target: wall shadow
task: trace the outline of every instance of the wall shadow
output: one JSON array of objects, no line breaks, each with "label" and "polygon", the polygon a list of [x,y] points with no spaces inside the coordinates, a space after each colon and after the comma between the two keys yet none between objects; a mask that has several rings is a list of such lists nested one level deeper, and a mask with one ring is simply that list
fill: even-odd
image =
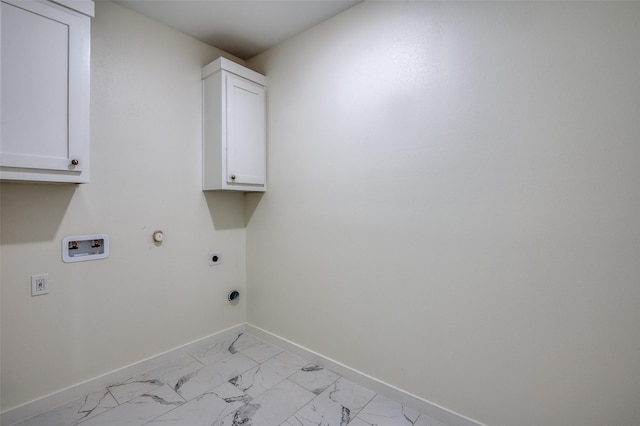
[{"label": "wall shadow", "polygon": [[240,192],[224,191],[203,191],[214,226],[216,230],[240,229],[245,228],[245,199],[244,193]]},{"label": "wall shadow", "polygon": [[54,239],[65,215],[78,185],[74,184],[46,184],[2,182],[0,186],[0,244],[17,244],[50,241]]},{"label": "wall shadow", "polygon": [[252,193],[246,193],[245,198],[245,226],[248,225],[257,207],[264,194],[263,192],[256,192]]}]

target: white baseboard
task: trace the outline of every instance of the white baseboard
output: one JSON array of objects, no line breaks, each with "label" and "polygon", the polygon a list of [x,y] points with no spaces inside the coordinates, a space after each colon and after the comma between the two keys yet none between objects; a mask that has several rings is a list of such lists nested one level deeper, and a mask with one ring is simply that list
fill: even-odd
[{"label": "white baseboard", "polygon": [[201,344],[209,340],[213,343],[230,337],[238,333],[245,331],[246,325],[242,323],[200,339],[172,349],[151,357],[131,364],[69,387],[12,408],[0,413],[0,426],[8,426],[38,414],[58,407],[119,382],[127,379],[133,375],[158,367],[178,356],[190,353],[194,346]]},{"label": "white baseboard", "polygon": [[370,389],[380,394],[399,402],[408,407],[432,417],[450,426],[485,426],[484,424],[469,418],[393,386],[327,357],[272,333],[248,323],[246,323],[246,332],[293,353],[336,373],[352,381]]},{"label": "white baseboard", "polygon": [[401,403],[406,406],[432,417],[450,426],[486,426],[478,422],[388,384],[334,360],[249,323],[240,324],[170,350],[58,391],[0,413],[0,426],[8,426],[38,414],[63,405],[113,384],[127,379],[133,375],[155,368],[179,356],[189,354],[194,347],[207,341],[214,343],[228,338],[241,332],[246,332],[291,352],[332,371],[352,381]]}]

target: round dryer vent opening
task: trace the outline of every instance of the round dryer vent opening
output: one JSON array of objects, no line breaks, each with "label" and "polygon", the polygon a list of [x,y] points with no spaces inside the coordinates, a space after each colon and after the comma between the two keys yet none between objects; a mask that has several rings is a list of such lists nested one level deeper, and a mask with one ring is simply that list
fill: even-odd
[{"label": "round dryer vent opening", "polygon": [[240,297],[240,293],[237,290],[233,290],[229,292],[228,297],[229,302],[234,303],[238,302]]}]

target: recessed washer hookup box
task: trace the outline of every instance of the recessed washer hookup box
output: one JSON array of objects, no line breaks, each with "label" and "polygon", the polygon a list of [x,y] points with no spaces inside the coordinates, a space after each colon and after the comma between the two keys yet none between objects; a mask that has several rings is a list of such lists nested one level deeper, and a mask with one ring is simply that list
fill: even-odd
[{"label": "recessed washer hookup box", "polygon": [[92,235],[69,236],[62,239],[62,258],[65,263],[102,259],[109,257],[109,236],[106,234],[94,234]]}]

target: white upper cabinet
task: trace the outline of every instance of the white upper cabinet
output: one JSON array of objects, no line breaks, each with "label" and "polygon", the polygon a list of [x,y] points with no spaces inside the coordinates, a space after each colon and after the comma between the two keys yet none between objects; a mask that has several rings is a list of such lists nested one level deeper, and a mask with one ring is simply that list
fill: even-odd
[{"label": "white upper cabinet", "polygon": [[266,191],[266,77],[224,58],[220,58],[203,68],[202,73],[203,87],[203,190]]},{"label": "white upper cabinet", "polygon": [[89,89],[90,67],[90,18],[94,12],[94,4],[91,0],[57,1],[2,0],[0,13],[1,17],[1,79],[0,168],[0,180],[84,183],[89,182]]}]

